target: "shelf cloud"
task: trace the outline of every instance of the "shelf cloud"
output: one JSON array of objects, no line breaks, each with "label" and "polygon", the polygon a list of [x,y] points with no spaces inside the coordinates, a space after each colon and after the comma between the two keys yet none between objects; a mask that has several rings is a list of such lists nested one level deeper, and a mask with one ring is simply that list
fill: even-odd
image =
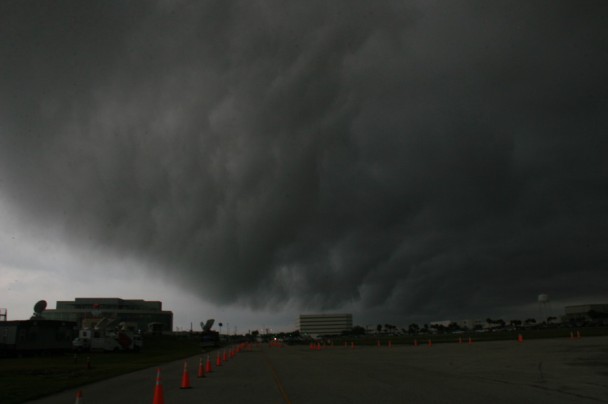
[{"label": "shelf cloud", "polygon": [[[24,227],[58,235],[54,242],[69,250],[94,249],[110,257],[127,257],[209,303],[259,310],[289,305],[310,311],[351,307],[381,311],[396,317],[472,315],[530,304],[540,292],[572,300],[605,296],[608,208],[608,130],[605,32],[607,5],[600,2],[555,3],[380,1],[286,3],[279,1],[76,2],[14,1],[0,5],[0,188],[5,216],[16,216]],[[24,258],[1,249],[0,262],[15,264]]]}]

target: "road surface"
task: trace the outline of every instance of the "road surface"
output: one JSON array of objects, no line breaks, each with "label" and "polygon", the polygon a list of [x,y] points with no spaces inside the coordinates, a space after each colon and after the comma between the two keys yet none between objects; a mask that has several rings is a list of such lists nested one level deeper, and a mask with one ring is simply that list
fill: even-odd
[{"label": "road surface", "polygon": [[[417,347],[410,346],[354,347],[350,345],[311,350],[309,346],[274,347],[259,345],[243,350],[219,367],[215,367],[216,353],[212,353],[213,372],[202,378],[196,378],[200,355],[187,359],[191,389],[179,389],[183,379],[184,360],[159,365],[165,403],[262,403],[266,404],[353,403],[403,403],[408,402],[429,403],[478,402],[507,403],[589,403],[608,402],[608,336],[571,340],[566,338],[528,341],[504,341],[479,343],[423,344]],[[104,403],[152,403],[155,392],[156,367],[81,387],[86,404]],[[77,390],[72,390],[31,402],[43,404],[74,403]]]}]

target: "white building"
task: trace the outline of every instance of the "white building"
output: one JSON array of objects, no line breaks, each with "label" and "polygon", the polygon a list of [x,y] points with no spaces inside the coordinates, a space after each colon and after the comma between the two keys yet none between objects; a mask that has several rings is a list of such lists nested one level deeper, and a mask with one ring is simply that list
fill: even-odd
[{"label": "white building", "polygon": [[350,331],[352,328],[352,314],[301,314],[299,319],[300,331],[302,334],[306,334],[315,337],[322,335],[338,335],[345,331]]}]

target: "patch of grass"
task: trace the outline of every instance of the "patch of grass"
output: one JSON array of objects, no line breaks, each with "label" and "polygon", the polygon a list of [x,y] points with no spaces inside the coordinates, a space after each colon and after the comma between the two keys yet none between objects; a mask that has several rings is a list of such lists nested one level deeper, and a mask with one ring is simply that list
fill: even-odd
[{"label": "patch of grass", "polygon": [[[140,352],[126,352],[108,353],[100,352],[58,355],[14,358],[0,358],[0,390],[2,394],[1,402],[7,404],[20,403],[97,381],[191,356],[201,352],[198,338],[186,339],[178,339],[166,336],[147,337],[144,341],[144,349]],[[91,366],[86,365],[89,357]]]}]

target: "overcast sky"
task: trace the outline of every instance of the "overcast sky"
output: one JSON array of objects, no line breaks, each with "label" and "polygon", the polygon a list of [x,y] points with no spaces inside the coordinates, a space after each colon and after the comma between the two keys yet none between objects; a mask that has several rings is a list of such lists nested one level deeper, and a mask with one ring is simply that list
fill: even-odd
[{"label": "overcast sky", "polygon": [[608,3],[600,1],[248,1],[4,1],[0,2],[0,307],[8,308],[8,319],[28,318],[36,301],[45,298],[53,309],[56,301],[92,296],[161,300],[175,315],[175,326],[185,328],[211,317],[237,328],[296,328],[298,313],[351,312],[358,325],[491,317],[508,319],[539,316],[537,294],[548,293],[551,313],[562,314],[564,304],[608,302],[608,45]]}]

